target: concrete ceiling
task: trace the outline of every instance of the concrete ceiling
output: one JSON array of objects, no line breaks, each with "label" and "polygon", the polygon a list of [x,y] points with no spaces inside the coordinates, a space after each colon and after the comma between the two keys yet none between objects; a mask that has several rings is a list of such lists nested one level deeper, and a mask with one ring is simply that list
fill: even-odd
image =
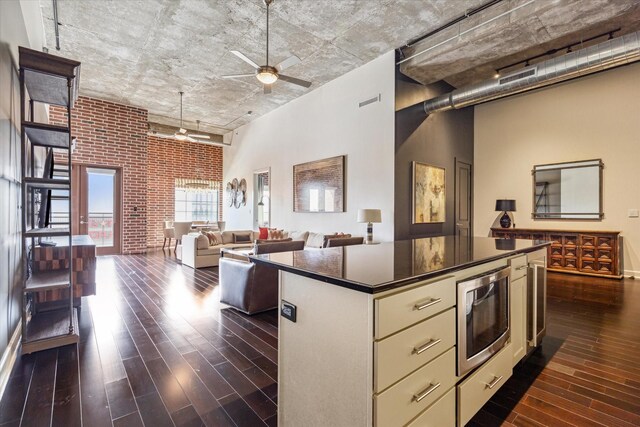
[{"label": "concrete ceiling", "polygon": [[[425,53],[401,64],[400,71],[425,85],[444,80],[456,88],[492,78],[495,70],[520,61],[619,28],[614,37],[640,29],[640,0],[537,0],[533,2],[526,0],[505,0],[470,17],[460,23],[403,50],[403,54],[407,57],[427,49]],[[490,22],[465,34],[466,30],[476,27],[485,22]],[[505,13],[519,6],[523,6],[512,13]],[[605,41],[606,37],[593,42]],[[448,39],[452,40],[437,46]],[[540,61],[550,58],[544,56]],[[574,50],[581,48],[577,45]]]},{"label": "concrete ceiling", "polygon": [[196,120],[201,120],[201,128],[209,132],[224,133],[260,116],[401,45],[411,38],[442,25],[487,0],[450,1],[446,0],[275,0],[270,9],[270,53],[272,63],[277,63],[294,54],[302,59],[301,63],[288,69],[286,74],[314,82],[309,90],[282,82],[276,82],[271,95],[264,95],[256,79],[221,79],[220,75],[252,72],[252,68],[228,52],[232,49],[241,51],[259,64],[264,63],[265,35],[265,7],[262,0],[108,0],[94,1],[58,0],[58,10],[61,50],[56,52],[52,0],[40,0],[48,47],[51,53],[79,60],[82,64],[80,93],[84,95],[146,108],[152,121],[175,125],[179,116],[179,89],[184,91],[184,115],[187,126],[193,128]]}]

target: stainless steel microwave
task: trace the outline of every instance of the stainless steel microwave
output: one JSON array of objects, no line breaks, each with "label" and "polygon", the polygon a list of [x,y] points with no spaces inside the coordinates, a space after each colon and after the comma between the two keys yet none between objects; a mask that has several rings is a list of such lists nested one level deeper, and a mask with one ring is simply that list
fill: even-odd
[{"label": "stainless steel microwave", "polygon": [[458,356],[457,375],[463,375],[481,364],[503,348],[510,336],[509,302],[510,272],[510,267],[502,267],[457,283],[457,343]]}]

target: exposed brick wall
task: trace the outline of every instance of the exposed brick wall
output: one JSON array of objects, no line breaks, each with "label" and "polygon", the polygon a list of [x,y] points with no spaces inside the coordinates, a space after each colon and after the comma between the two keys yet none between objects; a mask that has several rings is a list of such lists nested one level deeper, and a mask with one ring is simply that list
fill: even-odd
[{"label": "exposed brick wall", "polygon": [[[72,134],[78,138],[78,145],[72,156],[73,163],[117,167],[122,168],[123,191],[123,225],[122,252],[126,254],[144,252],[146,248],[147,170],[147,110],[86,97],[79,97],[72,112]],[[50,111],[50,123],[66,124],[66,114],[63,108],[51,106]]]},{"label": "exposed brick wall", "polygon": [[[176,178],[196,179],[222,181],[223,148],[173,139],[159,138],[150,136],[148,141],[148,196],[147,243],[149,247],[161,246],[163,241],[162,229],[164,220],[173,220],[175,216],[175,194],[174,187]],[[218,211],[221,219],[222,209],[222,196],[220,198]]]},{"label": "exposed brick wall", "polygon": [[[123,227],[122,252],[126,254],[145,252],[146,247],[162,246],[162,220],[174,218],[174,187],[176,178],[222,180],[222,148],[218,147],[147,136],[148,121],[147,110],[87,97],[79,97],[72,114],[72,132],[79,142],[73,156],[73,163],[117,167],[122,168],[123,182]],[[50,123],[66,124],[66,115],[63,108],[51,106],[50,111]],[[220,199],[219,211],[221,216],[222,207]]]}]

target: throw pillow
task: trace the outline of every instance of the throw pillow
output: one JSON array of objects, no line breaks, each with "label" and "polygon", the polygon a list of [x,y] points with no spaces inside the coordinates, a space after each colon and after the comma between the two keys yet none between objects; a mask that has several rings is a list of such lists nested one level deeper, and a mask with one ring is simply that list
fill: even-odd
[{"label": "throw pillow", "polygon": [[259,235],[258,239],[265,240],[269,238],[269,229],[266,227],[259,227]]},{"label": "throw pillow", "polygon": [[299,241],[297,240],[305,241],[305,243],[310,232],[304,231],[291,231],[290,233],[289,231],[289,236],[294,240]]},{"label": "throw pillow", "polygon": [[224,243],[223,241],[222,232],[218,231],[213,231],[215,232],[212,232],[216,240],[216,245],[220,245]]},{"label": "throw pillow", "polygon": [[233,233],[233,239],[234,243],[250,243],[251,241],[251,234],[247,233]]},{"label": "throw pillow", "polygon": [[207,231],[202,231],[201,234],[207,237],[208,241],[208,245],[211,246],[215,245],[216,243],[215,237],[211,232]]},{"label": "throw pillow", "polygon": [[197,236],[196,241],[197,249],[207,249],[209,246],[209,241],[206,235],[201,234]]}]

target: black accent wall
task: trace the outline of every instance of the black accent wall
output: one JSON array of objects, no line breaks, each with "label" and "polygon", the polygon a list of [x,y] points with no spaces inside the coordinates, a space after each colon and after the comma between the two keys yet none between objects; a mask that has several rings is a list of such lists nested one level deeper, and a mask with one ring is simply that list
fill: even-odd
[{"label": "black accent wall", "polygon": [[[420,102],[448,92],[455,88],[443,82],[425,86],[405,76],[396,70],[395,158],[395,240],[421,237],[454,234],[455,230],[454,212],[455,194],[455,159],[473,165],[473,148],[474,122],[473,107],[433,114],[427,117]],[[446,222],[438,224],[411,224],[412,200],[412,161],[445,168]]]}]

